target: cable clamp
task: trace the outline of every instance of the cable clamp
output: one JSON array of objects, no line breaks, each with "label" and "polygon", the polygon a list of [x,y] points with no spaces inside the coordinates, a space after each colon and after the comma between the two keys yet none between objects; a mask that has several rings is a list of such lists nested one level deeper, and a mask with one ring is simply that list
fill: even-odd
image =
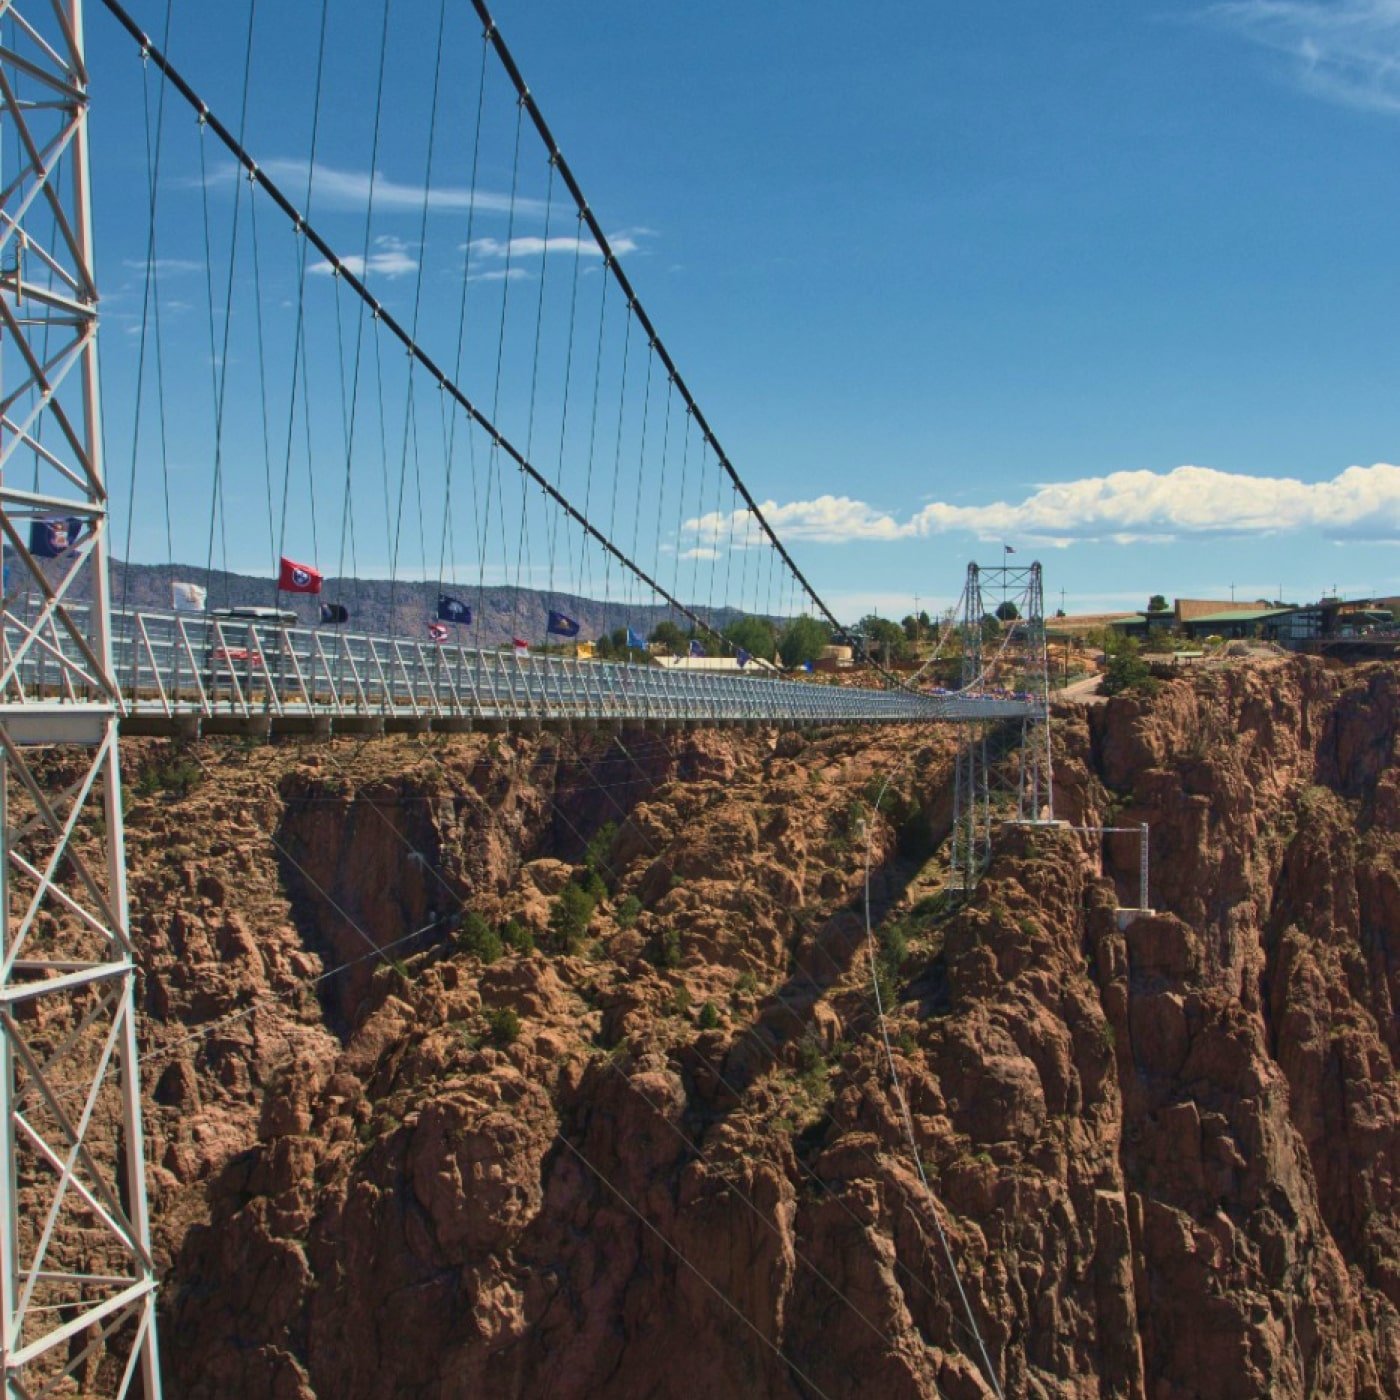
[{"label": "cable clamp", "polygon": [[209,109],[205,104],[201,103],[197,116],[197,123],[202,130],[207,126],[209,115],[210,117]]},{"label": "cable clamp", "polygon": [[496,31],[496,27],[493,21],[489,21],[483,31],[483,40],[489,41]]},{"label": "cable clamp", "polygon": [[382,308],[378,302],[374,302],[372,310],[372,317],[376,322],[380,320]]},{"label": "cable clamp", "polygon": [[247,178],[250,184],[256,184],[258,180],[258,168],[255,162],[250,161],[247,167]]},{"label": "cable clamp", "polygon": [[529,88],[523,87],[520,91],[517,101],[518,106],[523,107],[528,106],[530,99]]}]

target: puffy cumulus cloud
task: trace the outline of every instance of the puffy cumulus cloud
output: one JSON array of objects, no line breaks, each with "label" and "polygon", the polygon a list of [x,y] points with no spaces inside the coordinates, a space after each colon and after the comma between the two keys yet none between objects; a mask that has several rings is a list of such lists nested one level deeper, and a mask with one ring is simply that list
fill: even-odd
[{"label": "puffy cumulus cloud", "polygon": [[[1294,478],[1252,476],[1185,464],[1168,472],[1126,471],[1041,486],[1021,501],[969,506],[932,501],[904,520],[856,499],[831,496],[783,504],[763,502],[761,508],[781,538],[827,543],[855,540],[896,540],[964,530],[985,539],[1016,537],[1054,545],[1095,540],[1121,543],[1174,539],[1184,535],[1263,534],[1314,529],[1333,539],[1400,540],[1400,466],[1377,464],[1369,467],[1351,466],[1329,481],[1307,483]],[[742,548],[753,531],[746,530],[746,511],[708,514],[685,522],[685,530],[711,546]]]},{"label": "puffy cumulus cloud", "polygon": [[1202,13],[1207,20],[1234,30],[1253,43],[1282,54],[1290,61],[1295,81],[1313,95],[1349,106],[1400,114],[1400,0],[1228,0],[1207,7]]}]

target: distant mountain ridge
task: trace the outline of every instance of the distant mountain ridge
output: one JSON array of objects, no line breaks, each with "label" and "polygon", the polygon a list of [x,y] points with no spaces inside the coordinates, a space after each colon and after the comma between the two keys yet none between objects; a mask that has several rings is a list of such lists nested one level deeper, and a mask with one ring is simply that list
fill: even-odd
[{"label": "distant mountain ridge", "polygon": [[[112,605],[168,611],[172,605],[171,583],[179,580],[207,586],[210,609],[237,605],[278,606],[295,612],[306,626],[318,624],[320,602],[343,604],[349,611],[348,631],[408,636],[424,636],[428,623],[435,620],[439,591],[459,599],[473,609],[473,624],[453,627],[454,640],[493,647],[519,637],[533,645],[563,639],[546,635],[547,612],[554,609],[579,622],[580,640],[590,640],[628,625],[645,636],[661,621],[669,618],[688,630],[686,617],[670,606],[585,598],[571,592],[445,583],[440,590],[436,581],[371,580],[326,577],[320,595],[277,594],[275,579],[206,569],[193,564],[153,565],[111,560]],[[702,604],[691,609],[718,630],[742,615],[733,608],[707,609]]]}]

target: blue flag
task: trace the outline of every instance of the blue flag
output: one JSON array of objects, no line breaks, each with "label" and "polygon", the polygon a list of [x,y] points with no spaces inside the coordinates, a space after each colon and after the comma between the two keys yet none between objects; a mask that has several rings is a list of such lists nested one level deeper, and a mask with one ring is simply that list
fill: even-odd
[{"label": "blue flag", "polygon": [[29,545],[30,553],[39,558],[57,558],[76,546],[82,534],[82,521],[76,517],[33,520],[30,527]]},{"label": "blue flag", "polygon": [[803,670],[808,673],[812,673],[814,670],[814,664],[812,660],[808,660],[803,663]]},{"label": "blue flag", "polygon": [[580,622],[554,610],[549,610],[548,617],[547,632],[553,634],[569,638],[576,637],[580,630]]},{"label": "blue flag", "polygon": [[346,606],[338,603],[320,603],[319,608],[320,624],[330,624],[339,625],[348,621],[349,613]]},{"label": "blue flag", "polygon": [[626,630],[626,644],[628,648],[642,650],[647,650],[647,642],[642,636],[629,626]]},{"label": "blue flag", "polygon": [[470,625],[472,621],[472,608],[458,599],[441,593],[438,598],[436,616],[440,620],[461,625]]},{"label": "blue flag", "polygon": [[707,652],[697,639],[690,639],[688,655],[693,658],[702,658],[707,656]]},{"label": "blue flag", "polygon": [[750,653],[742,647],[737,647],[737,663],[739,668],[743,669],[752,658]]}]

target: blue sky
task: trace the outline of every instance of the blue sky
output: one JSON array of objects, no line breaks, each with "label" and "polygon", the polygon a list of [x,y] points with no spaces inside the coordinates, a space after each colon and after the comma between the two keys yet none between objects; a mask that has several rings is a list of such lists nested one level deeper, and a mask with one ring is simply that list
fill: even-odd
[{"label": "blue sky", "polygon": [[[723,445],[817,587],[844,616],[951,600],[969,557],[996,560],[1003,540],[1045,561],[1048,593],[1072,610],[1142,606],[1148,594],[1308,597],[1326,588],[1400,594],[1400,366],[1396,335],[1400,210],[1400,5],[1390,0],[1255,0],[1213,5],[945,3],[644,5],[498,2],[495,16],[631,279]],[[396,0],[369,240],[364,236],[382,0],[335,0],[311,216],[344,254],[369,257],[371,286],[445,364],[454,358],[480,42],[466,0],[448,4],[430,212],[421,206],[438,4]],[[598,330],[598,260],[542,244],[572,231],[535,147],[512,177],[513,111],[494,72],[477,172],[463,387],[576,496],[586,490],[588,380],[571,382],[571,416],[558,426],[570,274],[577,260],[579,324]],[[175,557],[205,559],[234,180],[212,146],[201,175],[194,125],[172,105],[162,143],[158,253]],[[430,386],[411,401],[396,351],[380,409],[356,423],[349,509],[361,571],[591,581],[597,576],[526,499],[530,560],[518,563],[514,515],[485,532],[458,475],[450,546],[441,539],[443,450],[429,448],[424,402],[444,425]],[[108,299],[104,352],[112,474],[119,498],[129,475],[144,275],[146,179],[140,71],[129,42],[97,5],[90,12],[98,232]],[[690,504],[676,485],[681,421],[645,383],[635,345],[626,394],[611,340],[593,438],[597,515],[618,472],[622,534],[684,592],[704,587],[696,568],[746,569],[723,494]],[[253,282],[245,200],[222,419],[226,496],[215,562],[261,569],[280,533],[267,525],[267,479],[282,476],[289,408],[298,442],[307,416],[273,387],[263,448],[251,289],[257,286],[273,384],[291,352],[297,244],[261,205],[261,279]],[[344,421],[336,364],[353,368],[354,308],[344,300],[338,360],[331,278],[307,275],[312,443],[291,471],[286,552],[339,564]],[[246,139],[257,160],[304,193],[319,6],[300,0],[259,10]],[[176,7],[170,54],[227,123],[239,125],[247,5]],[[163,560],[149,321],[133,555]],[[213,351],[200,199],[213,204]],[[531,416],[531,334],[537,310],[548,345]],[[663,466],[671,483],[654,503],[630,486]],[[136,17],[159,35],[165,5],[148,0]],[[510,318],[505,336],[492,335],[503,293]],[[501,475],[496,510],[520,493]]]}]

